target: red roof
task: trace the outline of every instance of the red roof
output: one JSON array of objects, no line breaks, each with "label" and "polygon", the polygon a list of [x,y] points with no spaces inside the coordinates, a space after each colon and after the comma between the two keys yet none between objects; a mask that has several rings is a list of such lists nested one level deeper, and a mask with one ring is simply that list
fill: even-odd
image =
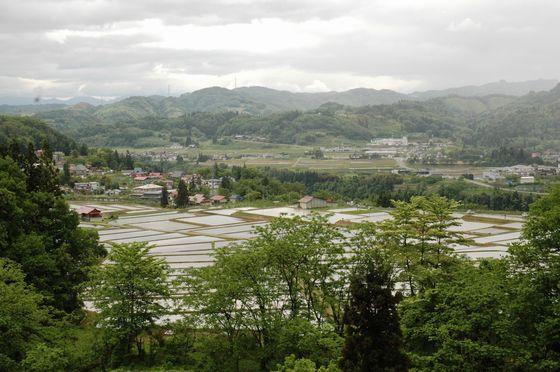
[{"label": "red roof", "polygon": [[91,207],[84,206],[77,209],[76,212],[81,215],[91,215],[89,214],[100,215],[101,213],[101,211],[95,208]]},{"label": "red roof", "polygon": [[216,195],[211,197],[211,200],[215,201],[219,201],[227,199],[226,198],[226,197],[222,195]]}]

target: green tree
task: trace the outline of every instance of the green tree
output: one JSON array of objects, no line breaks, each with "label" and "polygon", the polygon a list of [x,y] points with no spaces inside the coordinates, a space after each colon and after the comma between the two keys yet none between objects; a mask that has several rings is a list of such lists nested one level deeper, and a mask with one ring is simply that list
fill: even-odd
[{"label": "green tree", "polygon": [[367,256],[363,257],[353,271],[350,282],[350,297],[344,315],[344,321],[346,329],[346,336],[341,365],[344,371],[406,371],[408,367],[408,360],[402,351],[402,337],[397,310],[397,305],[401,296],[398,292],[394,295],[395,287],[395,278],[394,269],[390,261],[382,257],[379,252],[371,251]]},{"label": "green tree", "polygon": [[134,161],[132,157],[132,156],[128,150],[127,151],[125,157],[125,168],[130,170],[134,168]]},{"label": "green tree", "polygon": [[63,173],[61,177],[61,184],[66,185],[70,185],[72,177],[71,179],[69,164],[68,162],[65,162],[63,166]]},{"label": "green tree", "polygon": [[43,343],[39,343],[27,353],[26,357],[21,364],[22,364],[23,370],[33,372],[56,371],[62,371],[66,369],[68,362],[63,350],[58,347],[52,347]]},{"label": "green tree", "polygon": [[89,150],[87,144],[83,143],[82,143],[79,148],[79,155],[82,156],[87,156],[89,154]]},{"label": "green tree", "polygon": [[314,159],[324,159],[324,153],[319,149],[314,149],[311,154],[311,157]]},{"label": "green tree", "polygon": [[399,280],[406,283],[411,294],[414,295],[428,287],[433,287],[434,283],[447,273],[456,258],[451,244],[469,244],[470,240],[464,238],[461,232],[455,231],[452,228],[460,224],[453,215],[459,203],[438,196],[429,197],[412,197],[410,202],[394,201],[394,210],[389,213],[393,218],[376,225],[379,229],[375,234],[375,245],[389,254],[393,256],[401,269]]},{"label": "green tree", "polygon": [[24,280],[25,275],[16,264],[8,260],[0,258],[0,329],[2,336],[0,340],[0,370],[7,371],[19,369],[22,361],[28,352],[33,349],[33,345],[44,340],[46,333],[45,323],[49,321],[49,313],[42,307],[43,297],[39,294],[29,285]]},{"label": "green tree", "polygon": [[232,185],[231,180],[229,176],[223,176],[221,179],[221,188],[231,191],[232,189]]},{"label": "green tree", "polygon": [[134,346],[138,357],[142,359],[145,353],[144,341],[150,338],[158,320],[168,313],[164,303],[170,299],[170,284],[168,280],[168,268],[164,260],[149,255],[150,248],[144,243],[114,244],[108,257],[109,263],[98,267],[92,272],[91,279],[85,287],[85,297],[91,299],[100,316],[99,324],[106,332],[115,363],[131,361]]},{"label": "green tree", "polygon": [[520,287],[509,278],[507,261],[487,260],[480,263],[478,267],[467,261],[457,264],[451,274],[444,280],[438,281],[435,286],[401,302],[401,322],[406,347],[415,370],[424,371],[442,370],[451,371],[474,371],[533,370],[530,354],[526,346],[528,340],[525,333],[518,331],[523,321],[515,307],[522,305],[518,296]]},{"label": "green tree", "polygon": [[338,355],[342,341],[342,315],[345,297],[344,252],[341,233],[323,217],[314,216],[309,220],[281,218],[273,220],[269,226],[258,229],[257,237],[237,246],[217,250],[214,266],[192,270],[186,278],[184,303],[186,308],[196,310],[201,324],[211,325],[212,329],[226,336],[233,369],[237,369],[246,347],[242,346],[249,336],[253,339],[252,345],[258,350],[258,362],[261,369],[267,370],[291,353],[302,354],[323,365]]},{"label": "green tree", "polygon": [[513,278],[519,282],[521,289],[517,292],[516,301],[519,319],[523,320],[522,327],[529,339],[528,345],[534,362],[534,366],[540,370],[551,370],[560,369],[560,301],[560,243],[560,186],[556,186],[549,194],[540,198],[531,206],[528,218],[523,231],[524,241],[510,246],[509,251],[511,255]]},{"label": "green tree", "polygon": [[177,208],[184,208],[188,205],[189,201],[189,195],[186,184],[185,184],[184,180],[180,179],[177,189],[177,196],[175,200],[175,204]]},{"label": "green tree", "polygon": [[162,190],[161,198],[160,199],[160,203],[161,207],[165,208],[166,207],[169,205],[169,196],[168,191],[166,186],[164,186]]},{"label": "green tree", "polygon": [[87,279],[87,271],[105,255],[105,249],[99,244],[96,232],[79,228],[79,218],[69,207],[64,199],[51,191],[49,185],[58,185],[58,176],[47,171],[39,177],[48,176],[52,179],[29,190],[28,186],[31,182],[28,175],[22,171],[23,167],[9,158],[0,158],[0,257],[8,258],[20,264],[26,276],[26,281],[34,286],[45,298],[46,303],[66,312],[74,311],[81,307],[77,286]]},{"label": "green tree", "polygon": [[316,363],[311,360],[304,358],[297,359],[293,354],[286,357],[283,364],[278,364],[276,367],[275,372],[339,372],[340,370],[333,361],[327,366],[321,366],[317,370]]}]

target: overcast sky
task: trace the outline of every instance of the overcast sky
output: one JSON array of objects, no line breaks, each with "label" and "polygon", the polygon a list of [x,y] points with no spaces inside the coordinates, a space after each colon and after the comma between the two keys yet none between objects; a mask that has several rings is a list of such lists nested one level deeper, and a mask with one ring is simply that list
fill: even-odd
[{"label": "overcast sky", "polygon": [[488,82],[503,79],[513,81],[559,77],[560,0],[204,0],[0,0],[0,95],[66,97],[83,95],[108,97],[141,94],[166,94],[169,85],[173,95],[210,86],[235,87],[257,85],[293,91],[309,91],[344,90],[357,87],[384,88],[405,92]]}]

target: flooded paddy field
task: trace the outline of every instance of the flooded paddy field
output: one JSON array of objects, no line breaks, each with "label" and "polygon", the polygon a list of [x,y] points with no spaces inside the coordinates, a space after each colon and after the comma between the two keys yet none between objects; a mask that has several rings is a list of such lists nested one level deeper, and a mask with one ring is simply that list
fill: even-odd
[{"label": "flooded paddy field", "polygon": [[[118,212],[118,219],[93,222],[82,222],[83,228],[93,228],[99,233],[100,241],[109,246],[116,243],[147,242],[151,247],[150,254],[164,258],[173,270],[178,273],[185,269],[212,265],[215,250],[253,238],[258,227],[267,225],[272,217],[281,217],[308,216],[313,212],[292,207],[258,208],[251,207],[231,208],[190,209],[186,211],[165,210],[138,205],[102,204],[76,204],[70,206],[76,209],[84,205],[100,209],[104,213]],[[474,244],[467,246],[454,246],[456,252],[475,259],[492,257],[496,258],[506,256],[508,245],[520,240],[523,218],[518,215],[462,213],[454,213],[460,224],[450,229],[465,233],[465,237],[471,238]],[[347,208],[321,209],[316,212],[327,216],[331,224],[356,224],[364,222],[379,222],[391,218],[389,211],[370,212],[349,207]],[[349,231],[344,234],[350,237],[353,232]]]}]

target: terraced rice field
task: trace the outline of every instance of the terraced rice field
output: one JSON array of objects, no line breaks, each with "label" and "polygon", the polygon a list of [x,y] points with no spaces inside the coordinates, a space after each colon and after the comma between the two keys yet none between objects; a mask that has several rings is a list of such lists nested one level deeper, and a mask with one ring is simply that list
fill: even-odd
[{"label": "terraced rice field", "polygon": [[[259,209],[249,207],[213,209],[193,209],[183,212],[164,210],[142,206],[113,204],[107,205],[98,204],[89,206],[98,208],[104,213],[119,212],[119,219],[97,222],[83,222],[82,227],[96,229],[102,242],[110,249],[112,243],[147,242],[152,246],[150,253],[156,256],[163,257],[177,274],[188,268],[212,265],[214,249],[241,242],[254,237],[257,226],[265,226],[271,217],[286,216],[284,217],[307,216],[312,212],[291,207],[282,207]],[[455,213],[460,225],[451,229],[462,232],[474,241],[474,245],[453,247],[458,252],[474,259],[507,256],[507,245],[520,240],[523,218],[515,215],[467,214]],[[320,210],[320,214],[329,214],[329,221],[336,224],[345,223],[378,222],[391,218],[389,212],[361,213],[355,208],[341,208],[329,210]],[[251,216],[250,220],[235,214],[242,211],[241,216]],[[346,232],[345,235],[351,236],[353,232]],[[82,206],[71,204],[75,208]]]}]

